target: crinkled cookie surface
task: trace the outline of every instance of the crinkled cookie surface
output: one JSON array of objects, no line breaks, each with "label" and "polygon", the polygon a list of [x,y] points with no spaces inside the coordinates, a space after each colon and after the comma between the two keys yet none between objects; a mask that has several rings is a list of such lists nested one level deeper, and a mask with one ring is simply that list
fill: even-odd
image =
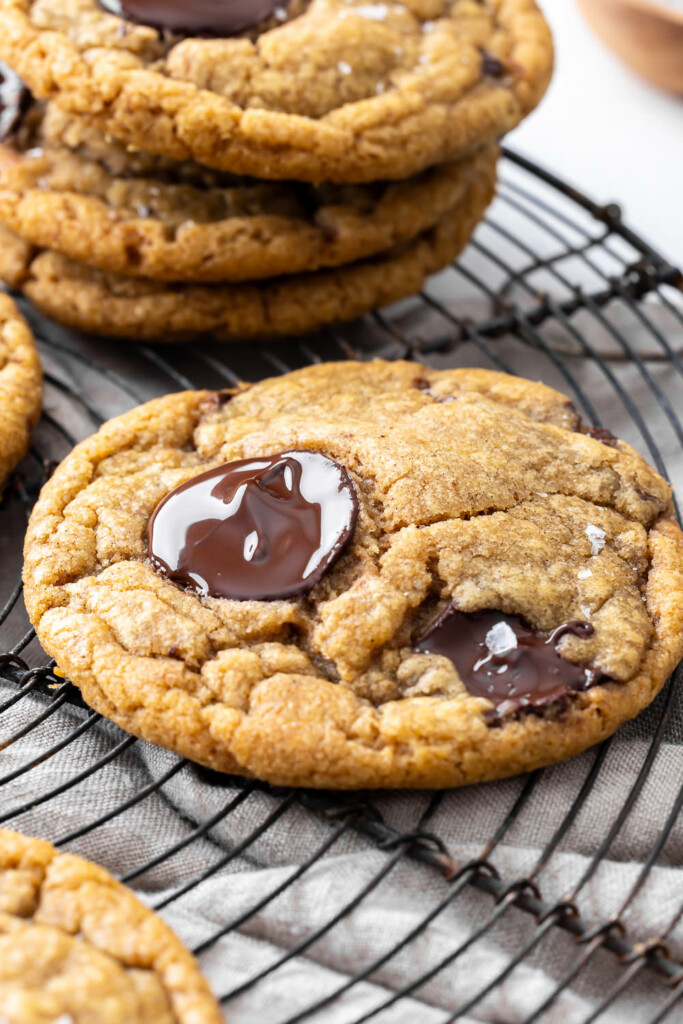
[{"label": "crinkled cookie surface", "polygon": [[103,869],[75,855],[58,853],[48,842],[0,829],[0,1011],[4,1024],[52,1024],[58,1021],[79,1024],[221,1024],[223,1017],[195,962],[168,927]]},{"label": "crinkled cookie surface", "polygon": [[[130,731],[212,767],[281,783],[346,788],[377,786],[448,786],[508,775],[562,759],[600,740],[651,701],[683,652],[683,536],[672,518],[669,486],[627,444],[606,445],[584,433],[568,399],[543,385],[482,370],[431,371],[411,363],[345,363],[310,367],[229,395],[208,392],[175,394],[149,403],[112,421],[74,450],[46,485],[32,517],[25,546],[26,603],[42,644],[95,708]],[[361,505],[355,534],[341,557],[309,594],[290,600],[240,601],[202,597],[179,588],[154,571],[146,553],[146,524],[159,501],[180,483],[225,462],[295,449],[317,450],[347,467]],[[470,695],[449,658],[415,651],[416,640],[450,603],[466,613],[490,608],[521,617],[536,630],[549,630],[578,617],[594,627],[589,640],[565,635],[557,648],[566,660],[595,667],[608,679],[539,714],[514,714],[492,722],[490,701]]]},{"label": "crinkled cookie surface", "polygon": [[95,120],[102,129],[139,148],[181,160],[191,157],[208,166],[257,177],[320,181],[357,182],[409,177],[432,165],[454,159],[494,141],[518,123],[539,101],[550,79],[553,55],[550,32],[534,0],[409,0],[368,3],[363,0],[291,0],[284,24],[268,22],[233,38],[182,38],[113,16],[95,0],[1,0],[0,56],[16,69],[39,99],[54,98],[66,109]]},{"label": "crinkled cookie surface", "polygon": [[42,372],[32,333],[12,300],[4,294],[0,294],[0,494],[12,469],[26,454],[32,428],[39,418],[42,401]]}]

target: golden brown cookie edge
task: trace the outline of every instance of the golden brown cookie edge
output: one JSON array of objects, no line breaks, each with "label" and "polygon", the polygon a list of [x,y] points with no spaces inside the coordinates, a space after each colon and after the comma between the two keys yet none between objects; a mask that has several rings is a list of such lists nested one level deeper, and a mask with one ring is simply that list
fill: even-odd
[{"label": "golden brown cookie edge", "polygon": [[8,361],[0,370],[0,494],[11,472],[25,455],[28,449],[31,433],[39,418],[42,405],[42,371],[33,336],[28,324],[10,297],[0,293],[0,333],[8,345],[9,351]]}]

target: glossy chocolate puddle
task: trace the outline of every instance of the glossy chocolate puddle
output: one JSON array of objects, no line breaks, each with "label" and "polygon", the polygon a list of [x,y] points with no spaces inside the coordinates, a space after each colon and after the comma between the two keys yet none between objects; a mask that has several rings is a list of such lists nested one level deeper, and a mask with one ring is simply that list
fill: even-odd
[{"label": "glossy chocolate puddle", "polygon": [[243,600],[279,599],[310,591],[335,562],[354,533],[359,504],[352,481],[343,466],[317,452],[293,450],[279,454],[231,462],[192,478],[172,491],[160,502],[150,520],[147,531],[149,556],[155,568],[171,580],[203,596]]},{"label": "glossy chocolate puddle", "polygon": [[135,23],[177,34],[195,36],[208,35],[221,37],[238,35],[277,15],[279,10],[285,12],[290,0],[191,0],[103,0],[99,0],[100,6],[109,12]]},{"label": "glossy chocolate puddle", "polygon": [[452,661],[468,691],[473,696],[484,697],[494,704],[496,716],[500,717],[524,710],[540,710],[560,701],[570,693],[586,689],[608,679],[604,674],[594,669],[572,663],[561,657],[555,648],[561,637],[569,633],[582,639],[592,636],[595,630],[589,622],[578,620],[567,622],[548,634],[534,631],[519,617],[496,611],[464,613],[451,606],[433,622],[419,639],[414,649],[422,652],[445,656]]}]

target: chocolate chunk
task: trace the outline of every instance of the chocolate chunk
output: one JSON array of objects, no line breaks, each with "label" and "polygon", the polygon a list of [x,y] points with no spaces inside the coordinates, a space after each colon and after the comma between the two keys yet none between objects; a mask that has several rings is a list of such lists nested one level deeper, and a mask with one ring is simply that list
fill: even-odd
[{"label": "chocolate chunk", "polygon": [[31,103],[31,95],[20,79],[4,62],[0,61],[0,142],[7,140],[18,127],[22,117]]},{"label": "chocolate chunk", "polygon": [[195,0],[191,3],[186,0],[99,0],[101,6],[110,12],[135,23],[178,34],[195,35],[233,36],[252,28],[263,22],[288,6],[290,0]]},{"label": "chocolate chunk", "polygon": [[610,447],[616,447],[618,439],[607,428],[599,427],[590,427],[584,432],[589,436]]},{"label": "chocolate chunk", "polygon": [[213,400],[216,405],[221,408],[227,405],[235,396],[239,391],[239,389],[222,389],[214,393]]},{"label": "chocolate chunk", "polygon": [[271,456],[257,457],[225,464],[193,478],[171,491],[158,505],[148,524],[148,552],[154,567],[169,579],[201,595],[242,600],[264,600],[288,597],[311,590],[333,564],[354,532],[358,510],[357,494],[346,470],[333,460],[313,451],[289,451]]},{"label": "chocolate chunk", "polygon": [[490,700],[494,704],[498,718],[522,710],[538,710],[563,699],[569,692],[583,690],[607,678],[604,673],[564,660],[556,650],[556,645],[562,636],[571,634],[583,639],[592,635],[595,628],[587,621],[573,620],[563,624],[548,634],[534,631],[519,617],[494,611],[466,614],[451,606],[427,628],[416,644],[416,650],[447,657],[452,661],[470,694]]},{"label": "chocolate chunk", "polygon": [[481,50],[482,60],[482,71],[484,75],[497,78],[501,77],[506,73],[506,68],[502,61],[486,51]]},{"label": "chocolate chunk", "polygon": [[432,391],[430,382],[424,378],[416,377],[412,382],[412,386],[419,390],[424,394],[428,396],[438,403],[449,403],[456,400],[455,396],[451,395],[436,396]]},{"label": "chocolate chunk", "polygon": [[646,492],[639,488],[635,488],[635,492],[640,500],[649,503],[653,503],[662,504],[661,498],[659,498],[655,495],[650,494]]},{"label": "chocolate chunk", "polygon": [[[601,442],[606,445],[612,447],[617,447],[618,439],[609,429],[602,427],[587,427],[577,412],[577,421],[574,430]],[[571,402],[566,404],[571,407],[572,412],[576,413],[576,409]]]}]

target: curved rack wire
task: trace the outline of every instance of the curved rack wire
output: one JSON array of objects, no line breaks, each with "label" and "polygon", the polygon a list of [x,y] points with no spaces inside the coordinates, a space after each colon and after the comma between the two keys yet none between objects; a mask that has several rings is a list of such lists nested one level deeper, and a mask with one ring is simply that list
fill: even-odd
[{"label": "curved rack wire", "polygon": [[[210,974],[213,952],[229,934],[257,935],[259,914],[292,893],[328,859],[363,846],[381,851],[362,887],[341,900],[321,924],[297,937],[295,932],[241,980],[212,975],[227,1010],[298,962],[323,962],[331,974],[326,990],[293,1011],[284,999],[276,1024],[315,1019],[357,1024],[367,1021],[501,1019],[477,1014],[512,976],[553,956],[552,982],[515,1021],[565,1021],[562,999],[570,992],[591,994],[581,1021],[681,1019],[683,964],[675,951],[683,915],[683,893],[663,909],[657,934],[639,934],[631,924],[634,907],[649,894],[658,864],[674,864],[683,788],[674,784],[650,825],[650,844],[635,874],[617,895],[610,914],[594,914],[586,894],[608,861],[626,860],[649,779],[656,778],[669,743],[681,742],[681,700],[675,678],[638,722],[575,762],[581,767],[564,780],[565,810],[546,837],[512,874],[496,865],[499,852],[512,836],[523,847],[551,769],[491,790],[501,796],[499,824],[462,859],[454,858],[440,833],[459,811],[459,794],[408,794],[399,805],[384,795],[275,790],[257,782],[215,775],[169,755],[150,771],[145,785],[115,786],[93,806],[87,797],[94,779],[124,779],[129,758],[148,746],[120,731],[83,706],[74,687],[54,674],[36,642],[21,602],[20,549],[27,512],[56,460],[109,417],[160,393],[192,387],[222,387],[330,359],[410,358],[436,366],[481,365],[539,378],[568,392],[586,421],[609,428],[638,447],[665,474],[681,475],[683,442],[680,391],[683,374],[683,279],[679,271],[624,225],[617,205],[600,206],[515,153],[505,151],[498,198],[461,260],[432,280],[421,295],[344,327],[271,345],[144,347],[100,343],[58,328],[27,308],[39,338],[47,385],[45,413],[31,449],[0,508],[0,553],[4,568],[0,589],[0,823],[29,831],[36,820],[59,847],[87,851],[115,840],[154,798],[183,820],[184,838],[166,844],[156,835],[120,876],[143,887],[151,902],[183,932],[183,899],[207,879],[257,867],[263,837],[292,836],[291,820],[313,836],[303,853],[290,848],[284,877],[226,922],[206,926],[193,948]],[[418,921],[368,955],[363,967],[350,970],[317,952],[320,942],[355,920],[361,908],[380,899],[383,885],[400,870],[426,890]],[[423,994],[489,940],[520,910],[513,923],[515,944],[464,1000],[455,991],[444,1005]],[[571,885],[557,885],[557,862],[586,820],[598,831]],[[608,764],[612,773],[629,768],[621,802],[606,813],[600,795]],[[424,970],[410,971],[410,953],[437,924],[443,941]],[[631,1017],[631,986],[649,972],[653,978],[641,1017]],[[493,898],[478,901],[465,935],[450,926],[474,891]],[[189,808],[178,804],[178,787],[187,776],[206,798]],[[180,862],[181,883],[164,889],[167,867]],[[62,755],[80,751],[65,770]],[[351,997],[363,990],[362,1009]]]}]

